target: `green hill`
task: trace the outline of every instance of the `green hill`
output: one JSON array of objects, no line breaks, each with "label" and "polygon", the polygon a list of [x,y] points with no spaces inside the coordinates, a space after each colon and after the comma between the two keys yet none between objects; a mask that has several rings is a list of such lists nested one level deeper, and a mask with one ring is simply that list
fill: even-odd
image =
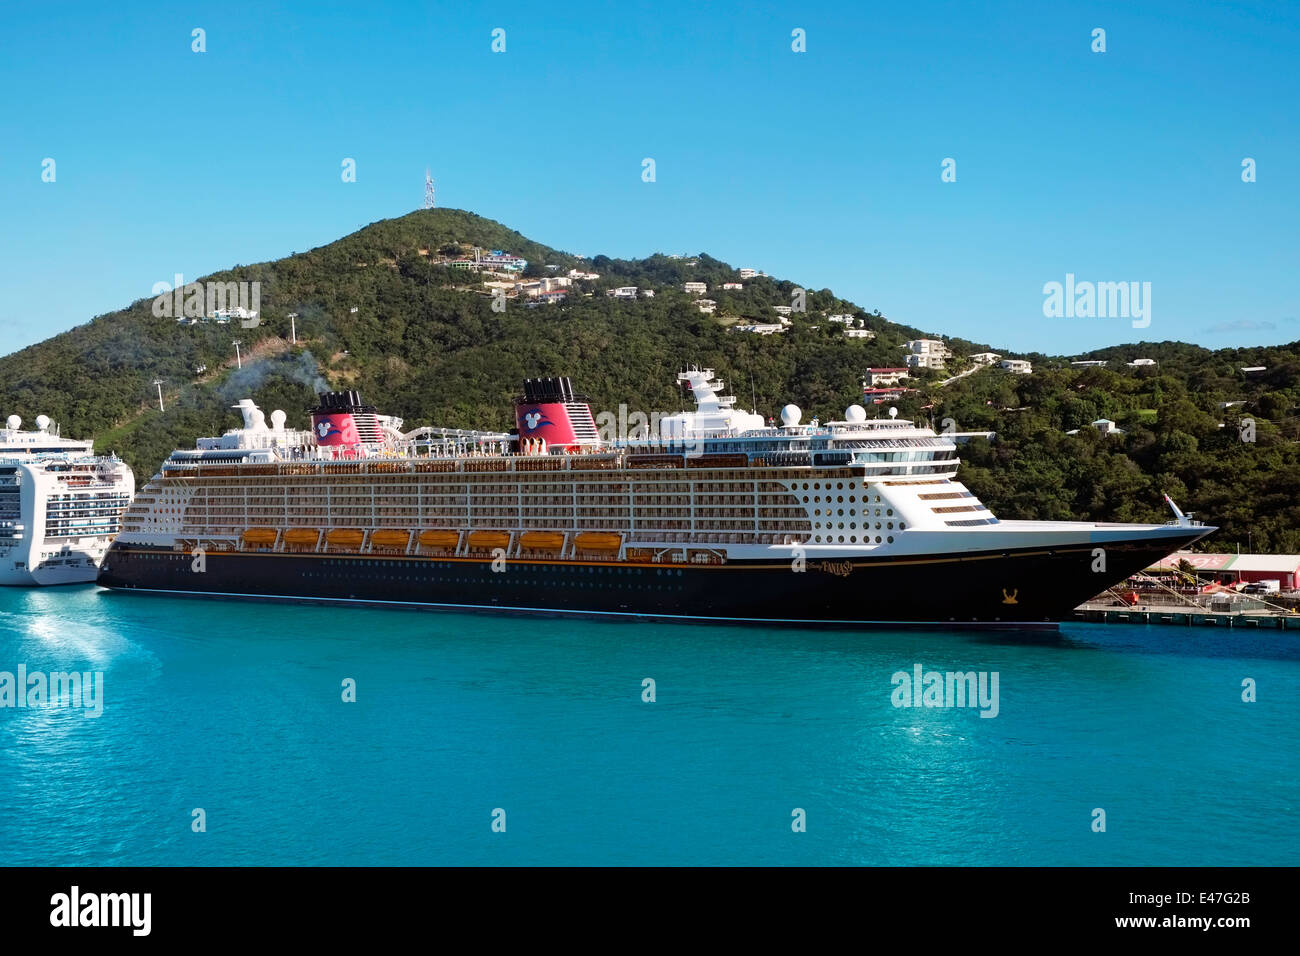
[{"label": "green hill", "polygon": [[[745,279],[741,290],[721,290],[723,282],[741,281],[732,266],[712,258],[583,259],[534,242],[497,223],[460,210],[436,209],[379,222],[323,247],[272,262],[233,268],[200,281],[261,283],[260,325],[180,325],[170,316],[155,316],[151,297],[0,359],[0,413],[49,414],[68,435],[95,435],[98,448],[120,453],[144,480],[172,449],[235,426],[229,406],[243,396],[288,412],[290,425],[302,427],[318,387],[350,387],[409,424],[510,428],[511,399],[525,376],[568,374],[599,410],[675,411],[684,406],[673,377],[687,363],[713,366],[742,403],[770,416],[791,400],[810,417],[837,418],[860,397],[861,376],[866,367],[901,364],[902,342],[923,334],[822,290],[807,290],[806,309],[783,335],[760,336],[726,330],[738,319],[775,323],[775,305],[791,303],[797,283],[765,276]],[[964,431],[996,430],[998,439],[968,444],[963,477],[1003,517],[1162,519],[1161,490],[1223,529],[1209,547],[1300,552],[1300,508],[1294,500],[1300,469],[1296,406],[1300,404],[1300,345],[1217,351],[1171,342],[1102,349],[1088,357],[1113,360],[1107,368],[1074,369],[1064,360],[1034,354],[1031,377],[985,369],[940,388],[938,372],[921,373],[918,393],[898,403],[900,413]],[[591,271],[601,278],[577,282],[564,303],[531,308],[512,298],[499,313],[479,277],[445,263],[478,247],[525,257],[528,277]],[[718,312],[702,315],[681,285],[689,280],[706,282]],[[876,336],[849,340],[827,315],[849,312]],[[970,367],[965,355],[987,347],[953,338],[951,372]],[[610,299],[605,291],[625,284],[654,289],[654,298]],[[1115,420],[1128,434],[1103,438],[1089,423],[1101,416]],[[1241,441],[1240,418],[1254,420],[1254,442]],[[1138,355],[1158,360],[1155,367],[1131,368],[1123,363]],[[154,379],[163,379],[167,412],[158,412]],[[297,313],[298,346],[289,345],[289,313]],[[243,342],[244,368],[235,370],[233,338]],[[1264,373],[1241,373],[1247,366],[1266,366]]]}]

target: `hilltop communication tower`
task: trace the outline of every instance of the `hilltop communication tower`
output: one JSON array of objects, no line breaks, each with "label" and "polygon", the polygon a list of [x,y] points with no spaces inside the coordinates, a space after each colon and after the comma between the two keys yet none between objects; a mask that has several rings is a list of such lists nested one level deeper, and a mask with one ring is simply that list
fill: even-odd
[{"label": "hilltop communication tower", "polygon": [[435,205],[435,192],[434,183],[430,171],[427,167],[426,172],[424,209],[432,209]]}]

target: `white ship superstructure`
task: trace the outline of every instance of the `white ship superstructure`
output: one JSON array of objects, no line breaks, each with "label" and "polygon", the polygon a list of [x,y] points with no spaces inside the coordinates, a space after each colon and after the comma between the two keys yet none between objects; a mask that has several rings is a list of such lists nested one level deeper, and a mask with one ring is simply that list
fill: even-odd
[{"label": "white ship superstructure", "polygon": [[0,431],[0,585],[61,585],[94,581],[103,558],[120,527],[121,517],[134,493],[134,478],[129,466],[114,456],[95,456],[92,442],[62,438],[45,415],[38,416],[35,431],[23,431],[20,417],[11,414]]}]

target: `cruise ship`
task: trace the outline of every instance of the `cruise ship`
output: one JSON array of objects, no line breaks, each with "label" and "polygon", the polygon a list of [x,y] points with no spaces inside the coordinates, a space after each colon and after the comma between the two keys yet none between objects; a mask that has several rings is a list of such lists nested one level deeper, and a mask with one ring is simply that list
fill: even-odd
[{"label": "cruise ship", "polygon": [[135,489],[132,469],[114,456],[94,456],[92,442],[62,438],[45,415],[37,416],[35,431],[23,431],[21,417],[11,414],[0,431],[0,586],[54,585],[93,582]]},{"label": "cruise ship", "polygon": [[1052,626],[1087,599],[1215,530],[1182,516],[1167,525],[999,520],[956,477],[959,461],[953,439],[892,415],[872,419],[856,404],[838,421],[801,423],[802,411],[788,404],[777,422],[739,409],[711,369],[690,368],[677,378],[694,399],[694,410],[637,419],[632,433],[620,435],[565,378],[528,379],[514,405],[516,427],[511,433],[425,427],[404,433],[402,420],[379,414],[354,391],[321,393],[307,432],[288,429],[282,410],[267,416],[248,398],[239,403],[244,425],[172,454],[132,503],[98,578],[105,588],[178,594],[552,614],[843,626],[887,625]]}]

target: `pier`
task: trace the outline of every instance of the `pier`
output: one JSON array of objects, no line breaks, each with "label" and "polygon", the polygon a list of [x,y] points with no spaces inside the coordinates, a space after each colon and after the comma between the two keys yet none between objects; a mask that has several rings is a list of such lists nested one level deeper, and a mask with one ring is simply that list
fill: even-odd
[{"label": "pier", "polygon": [[1088,602],[1075,609],[1075,620],[1096,623],[1113,623],[1185,626],[1211,626],[1227,628],[1262,628],[1300,631],[1300,613],[1271,610],[1250,610],[1216,611],[1186,607],[1141,605],[1134,607],[1118,607],[1113,604]]}]

